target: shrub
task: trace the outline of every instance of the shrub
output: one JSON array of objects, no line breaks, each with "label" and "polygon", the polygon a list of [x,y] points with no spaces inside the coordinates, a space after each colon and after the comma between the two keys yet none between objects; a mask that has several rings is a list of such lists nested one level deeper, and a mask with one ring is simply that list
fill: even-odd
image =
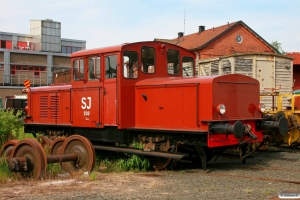
[{"label": "shrub", "polygon": [[21,111],[18,111],[16,114],[13,109],[8,109],[4,111],[5,110],[0,109],[0,145],[2,148],[2,145],[6,142],[11,139],[18,138],[19,135],[22,130],[21,128],[23,128],[23,119]]}]

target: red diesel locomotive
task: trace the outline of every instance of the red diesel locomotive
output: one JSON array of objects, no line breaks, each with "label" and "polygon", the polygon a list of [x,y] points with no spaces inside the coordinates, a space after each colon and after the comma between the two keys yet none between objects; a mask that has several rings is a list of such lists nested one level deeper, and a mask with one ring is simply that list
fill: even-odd
[{"label": "red diesel locomotive", "polygon": [[[171,164],[170,160],[189,159],[193,161],[201,160],[202,167],[206,169],[206,162],[212,158],[214,152],[239,145],[244,159],[246,146],[256,141],[262,143],[264,131],[278,131],[285,135],[287,131],[287,122],[285,118],[275,121],[268,121],[261,118],[264,107],[259,101],[259,82],[251,77],[235,74],[206,77],[195,77],[195,55],[191,52],[178,46],[166,43],[152,41],[125,44],[109,47],[87,50],[76,52],[71,55],[71,68],[72,80],[70,84],[31,88],[27,89],[28,101],[28,106],[26,107],[25,132],[35,133],[43,133],[53,139],[60,136],[68,136],[76,134],[86,137],[92,142],[95,149],[141,154],[157,158],[154,163],[155,169],[162,169]],[[143,150],[127,148],[134,141],[140,142],[145,146]]]}]

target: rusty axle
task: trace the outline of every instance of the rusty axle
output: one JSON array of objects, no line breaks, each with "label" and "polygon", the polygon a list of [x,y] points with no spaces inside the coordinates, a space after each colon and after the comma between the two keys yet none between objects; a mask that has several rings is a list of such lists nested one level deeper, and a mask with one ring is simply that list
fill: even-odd
[{"label": "rusty axle", "polygon": [[[28,167],[27,164],[28,166],[27,158],[25,157],[12,157],[14,158],[10,158],[8,162],[8,165],[11,171],[18,172],[23,171],[27,171]],[[77,154],[68,154],[64,155],[56,155],[48,156],[46,157],[47,161],[47,164],[54,163],[60,163],[65,162],[74,161],[74,162],[79,160],[79,158]]]},{"label": "rusty axle", "polygon": [[76,154],[67,154],[63,155],[53,155],[45,157],[47,158],[47,164],[54,163],[59,163],[73,161],[78,161],[78,155]]}]

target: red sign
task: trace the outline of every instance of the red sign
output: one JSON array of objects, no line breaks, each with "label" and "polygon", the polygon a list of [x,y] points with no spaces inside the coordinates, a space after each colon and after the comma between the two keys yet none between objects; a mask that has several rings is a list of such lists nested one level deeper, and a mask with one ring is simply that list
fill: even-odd
[{"label": "red sign", "polygon": [[29,88],[31,83],[30,82],[29,80],[25,80],[24,82],[24,86],[27,88]]}]

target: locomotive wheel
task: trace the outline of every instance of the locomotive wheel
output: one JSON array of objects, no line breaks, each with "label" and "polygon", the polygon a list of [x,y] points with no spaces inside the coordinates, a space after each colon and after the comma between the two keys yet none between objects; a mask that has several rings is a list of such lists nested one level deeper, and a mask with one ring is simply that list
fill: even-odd
[{"label": "locomotive wheel", "polygon": [[43,148],[44,147],[47,145],[50,146],[52,142],[52,140],[51,140],[46,136],[38,136],[37,138],[38,142],[40,142]]},{"label": "locomotive wheel", "polygon": [[29,138],[31,139],[27,139],[23,140],[16,144],[16,145],[12,151],[11,157],[13,158],[24,157],[26,158],[27,164],[27,170],[19,172],[18,173],[19,176],[26,179],[26,178],[41,179],[44,175],[46,171],[46,166],[47,162],[45,153],[40,143],[39,143],[34,139]]},{"label": "locomotive wheel", "polygon": [[[166,169],[173,166],[175,162],[175,160],[170,158],[152,158],[150,159],[151,165],[156,171],[157,171]],[[176,152],[176,148],[174,147],[170,147],[170,149],[166,152]]]},{"label": "locomotive wheel", "polygon": [[3,155],[8,158],[10,158],[12,151],[15,146],[19,141],[17,140],[11,140],[7,142],[6,142],[1,149],[0,154],[0,156],[4,156]]},{"label": "locomotive wheel", "polygon": [[66,138],[62,137],[60,138],[56,138],[50,145],[50,155],[61,155],[61,152],[63,144],[66,140]]},{"label": "locomotive wheel", "polygon": [[78,156],[78,160],[74,162],[73,161],[69,162],[63,162],[62,165],[63,169],[70,172],[70,171],[79,170],[79,169],[85,171],[92,171],[93,168],[95,164],[95,152],[93,147],[90,141],[86,138],[79,135],[73,135],[69,137],[68,137],[61,148],[61,155],[70,154],[75,154]]}]

